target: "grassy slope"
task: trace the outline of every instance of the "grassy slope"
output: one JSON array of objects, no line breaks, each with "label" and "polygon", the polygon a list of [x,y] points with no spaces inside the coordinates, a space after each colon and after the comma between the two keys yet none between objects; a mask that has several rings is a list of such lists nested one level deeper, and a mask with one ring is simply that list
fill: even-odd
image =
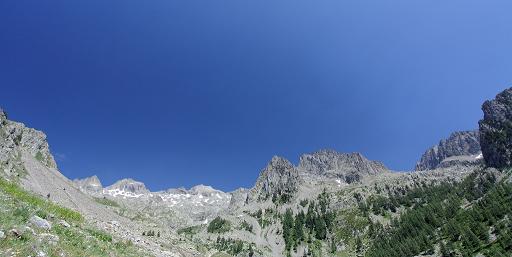
[{"label": "grassy slope", "polygon": [[[4,254],[8,256],[37,256],[42,252],[49,256],[147,256],[147,254],[142,254],[129,242],[123,242],[114,240],[111,235],[87,225],[79,213],[59,206],[27,192],[19,187],[0,178],[0,230],[6,234],[5,238],[0,240],[0,255]],[[34,215],[48,219],[53,225],[49,231],[44,231],[30,225],[28,221]],[[9,232],[12,228],[20,232],[21,236],[15,236]],[[63,220],[70,224],[69,229],[57,223]],[[58,241],[53,239],[48,234],[59,237]],[[36,234],[33,234],[27,226],[33,229]]]}]

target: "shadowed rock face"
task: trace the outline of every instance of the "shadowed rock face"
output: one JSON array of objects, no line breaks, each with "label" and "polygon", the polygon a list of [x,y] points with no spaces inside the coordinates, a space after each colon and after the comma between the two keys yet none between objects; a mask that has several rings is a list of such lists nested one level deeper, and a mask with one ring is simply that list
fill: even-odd
[{"label": "shadowed rock face", "polygon": [[382,163],[369,160],[359,153],[341,153],[331,150],[322,150],[311,154],[305,154],[301,156],[298,168],[303,172],[308,174],[343,179],[345,182],[350,183],[358,181],[363,177],[369,175],[376,175],[384,172],[388,172],[388,169]]},{"label": "shadowed rock face", "polygon": [[482,109],[484,113],[484,118],[479,122],[482,153],[487,166],[497,168],[499,169],[512,166],[512,88],[510,88],[497,95],[494,100],[487,101],[483,104]]},{"label": "shadowed rock face", "polygon": [[472,165],[480,163],[481,160],[479,156],[481,152],[480,145],[480,137],[478,131],[464,131],[460,132],[455,132],[447,139],[441,140],[439,144],[427,150],[423,155],[421,159],[417,164],[415,170],[431,170],[442,167],[447,167],[457,165]]}]

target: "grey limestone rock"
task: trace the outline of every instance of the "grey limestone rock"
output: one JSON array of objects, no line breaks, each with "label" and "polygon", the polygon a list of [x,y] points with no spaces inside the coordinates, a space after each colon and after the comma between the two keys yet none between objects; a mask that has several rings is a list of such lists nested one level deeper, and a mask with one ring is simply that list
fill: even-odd
[{"label": "grey limestone rock", "polygon": [[487,166],[500,169],[512,166],[512,87],[498,94],[494,100],[487,101],[483,104],[482,108],[484,115],[483,119],[479,121],[480,133],[480,141],[483,157]]},{"label": "grey limestone rock", "polygon": [[62,226],[63,227],[69,228],[70,226],[71,225],[64,220],[60,220],[58,224]]},{"label": "grey limestone rock", "polygon": [[55,246],[60,240],[59,236],[47,233],[43,233],[39,235],[39,241],[43,242],[47,242],[49,244],[53,246]]},{"label": "grey limestone rock", "polygon": [[464,131],[452,133],[449,138],[441,140],[439,144],[427,150],[422,156],[420,160],[416,165],[415,169],[416,171],[425,170],[432,170],[438,168],[447,167],[457,165],[472,165],[479,164],[481,161],[480,139],[478,130],[474,131]]},{"label": "grey limestone rock", "polygon": [[229,209],[232,210],[236,210],[236,209],[246,205],[249,201],[249,190],[248,190],[244,188],[240,188],[232,192],[231,193],[231,199],[229,205]]},{"label": "grey limestone rock", "polygon": [[297,191],[299,184],[301,184],[302,179],[299,174],[298,169],[292,165],[289,161],[281,157],[275,156],[261,172],[252,191],[252,198],[259,198],[265,200],[275,195],[292,194]]},{"label": "grey limestone rock", "polygon": [[48,221],[38,216],[32,216],[29,221],[31,224],[41,229],[50,230],[52,226],[51,225]]},{"label": "grey limestone rock", "polygon": [[114,184],[104,189],[110,192],[114,192],[116,191],[120,193],[118,194],[133,194],[137,195],[149,193],[149,190],[145,187],[144,183],[136,181],[130,178],[127,179],[123,179],[118,181]]},{"label": "grey limestone rock", "polygon": [[80,190],[87,193],[98,194],[96,193],[101,193],[103,189],[103,187],[100,180],[99,179],[96,175],[82,179],[77,179],[73,180],[73,181]]},{"label": "grey limestone rock", "polygon": [[23,152],[29,153],[48,168],[56,168],[57,165],[51,153],[46,139],[46,135],[42,132],[31,128],[28,128],[22,123],[11,121],[7,119],[7,114],[0,107],[0,175],[7,177],[20,177],[25,175],[24,166],[20,159]]},{"label": "grey limestone rock", "polygon": [[379,162],[369,160],[359,153],[340,153],[333,150],[322,150],[309,154],[305,154],[301,156],[298,168],[303,172],[309,174],[342,179],[347,183],[359,181],[362,177],[370,175],[376,175],[381,173],[388,172],[388,170],[385,165]]}]

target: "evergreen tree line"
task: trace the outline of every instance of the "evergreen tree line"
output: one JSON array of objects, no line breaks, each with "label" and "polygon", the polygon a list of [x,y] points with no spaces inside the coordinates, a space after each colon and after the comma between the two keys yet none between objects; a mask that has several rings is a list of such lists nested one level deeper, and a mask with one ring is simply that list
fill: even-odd
[{"label": "evergreen tree line", "polygon": [[253,244],[249,244],[246,248],[244,245],[244,241],[236,239],[231,239],[229,238],[227,239],[223,237],[217,237],[216,244],[215,242],[215,247],[217,250],[225,252],[231,255],[235,256],[243,252],[247,252],[247,256],[251,257],[254,256]]},{"label": "evergreen tree line", "polygon": [[[286,251],[289,252],[293,249],[295,251],[297,250],[297,246],[304,242],[311,243],[313,239],[326,240],[332,233],[332,229],[335,216],[334,212],[333,212],[328,209],[329,205],[329,195],[324,191],[318,198],[318,204],[310,200],[306,214],[302,209],[295,216],[291,209],[287,209],[281,219],[283,235]],[[332,243],[335,243],[332,238]]]},{"label": "evergreen tree line", "polygon": [[[366,255],[372,257],[414,256],[424,252],[432,254],[437,245],[443,256],[472,256],[478,252],[482,252],[489,256],[508,256],[512,250],[512,224],[506,215],[512,213],[512,186],[509,181],[496,184],[496,179],[492,174],[476,171],[462,182],[457,184],[451,184],[447,183],[435,186],[417,188],[402,196],[394,196],[387,199],[370,199],[361,207],[366,211],[371,211],[379,215],[386,210],[392,211],[404,206],[407,210],[397,219],[392,219],[390,227],[385,228],[378,224],[371,224],[368,233],[372,243]],[[491,232],[497,239],[491,242],[489,236]]]}]

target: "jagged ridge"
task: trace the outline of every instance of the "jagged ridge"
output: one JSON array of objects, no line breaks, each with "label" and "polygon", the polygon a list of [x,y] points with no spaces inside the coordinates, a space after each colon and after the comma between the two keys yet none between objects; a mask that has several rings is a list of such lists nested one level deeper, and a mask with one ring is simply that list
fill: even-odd
[{"label": "jagged ridge", "polygon": [[423,170],[430,170],[442,167],[447,167],[460,164],[467,165],[473,165],[481,162],[481,156],[479,130],[474,131],[464,131],[452,133],[448,139],[444,139],[439,142],[439,144],[427,150],[422,156],[420,160],[416,165],[415,169],[416,171]]}]

